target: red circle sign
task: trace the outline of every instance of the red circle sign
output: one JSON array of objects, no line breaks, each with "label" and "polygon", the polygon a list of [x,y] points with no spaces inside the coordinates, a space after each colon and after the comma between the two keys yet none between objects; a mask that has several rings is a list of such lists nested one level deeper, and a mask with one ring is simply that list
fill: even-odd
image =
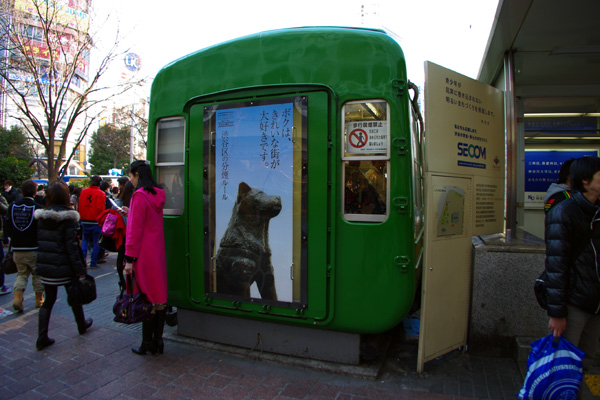
[{"label": "red circle sign", "polygon": [[349,138],[349,143],[352,147],[356,148],[360,148],[364,147],[367,143],[368,139],[368,135],[366,133],[363,129],[355,129],[350,133]]}]

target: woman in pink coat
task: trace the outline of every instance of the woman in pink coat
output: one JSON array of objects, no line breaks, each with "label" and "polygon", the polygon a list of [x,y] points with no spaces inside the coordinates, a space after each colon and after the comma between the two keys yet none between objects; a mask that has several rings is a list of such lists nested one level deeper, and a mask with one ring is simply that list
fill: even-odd
[{"label": "woman in pink coat", "polygon": [[153,177],[149,161],[139,160],[132,163],[129,170],[129,176],[135,188],[128,211],[128,216],[126,232],[125,261],[124,273],[129,275],[133,271],[137,288],[142,292],[153,305],[154,318],[143,322],[142,331],[143,340],[141,346],[131,350],[137,354],[144,355],[148,352],[162,354],[164,349],[163,332],[166,313],[165,307],[167,300],[167,281],[165,247],[163,224],[163,207],[165,203],[165,192],[159,188]]}]

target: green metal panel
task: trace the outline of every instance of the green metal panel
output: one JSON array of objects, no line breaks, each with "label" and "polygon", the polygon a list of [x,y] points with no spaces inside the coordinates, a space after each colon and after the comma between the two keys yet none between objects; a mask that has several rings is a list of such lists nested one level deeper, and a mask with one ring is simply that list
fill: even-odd
[{"label": "green metal panel", "polygon": [[300,28],[266,32],[245,37],[204,49],[173,62],[160,71],[153,82],[150,107],[150,116],[165,115],[181,115],[183,104],[193,97],[237,88],[260,87],[267,85],[294,84],[321,84],[333,87],[341,103],[350,99],[375,98],[392,95],[394,91],[391,85],[392,80],[406,80],[406,67],[402,51],[396,42],[382,31],[338,28]]},{"label": "green metal panel", "polygon": [[[154,127],[158,119],[180,115],[186,117],[186,200],[184,214],[178,217],[165,217],[169,287],[169,303],[181,307],[230,315],[355,332],[382,332],[398,324],[411,305],[415,290],[411,153],[410,139],[406,68],[401,48],[382,31],[338,28],[300,28],[257,34],[205,49],[176,61],[161,70],[153,83],[150,108],[149,141],[151,148],[154,142]],[[198,243],[203,236],[202,105],[217,101],[235,101],[300,93],[309,96],[308,115],[308,308],[300,310],[249,302],[236,303],[207,298],[204,288],[203,249]],[[341,107],[345,102],[360,99],[384,99],[390,106],[390,129],[393,146],[390,161],[390,210],[387,219],[381,223],[348,222],[342,217],[341,146]]]}]

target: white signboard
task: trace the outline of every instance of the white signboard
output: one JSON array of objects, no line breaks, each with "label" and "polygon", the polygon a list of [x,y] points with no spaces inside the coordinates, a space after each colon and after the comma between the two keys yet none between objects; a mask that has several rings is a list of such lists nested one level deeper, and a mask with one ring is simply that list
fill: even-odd
[{"label": "white signboard", "polygon": [[425,142],[427,171],[431,172],[474,177],[475,185],[472,195],[474,208],[473,234],[478,235],[502,232],[504,228],[504,198],[505,160],[504,109],[503,94],[500,90],[427,61],[425,65],[426,75],[425,109],[426,113],[426,138]]},{"label": "white signboard", "polygon": [[388,128],[387,121],[355,121],[346,123],[346,153],[352,154],[387,155],[388,133]]},{"label": "white signboard", "polygon": [[493,87],[427,61],[425,65],[427,82],[425,95],[427,171],[438,172],[504,178],[504,155],[505,149],[503,92]]}]

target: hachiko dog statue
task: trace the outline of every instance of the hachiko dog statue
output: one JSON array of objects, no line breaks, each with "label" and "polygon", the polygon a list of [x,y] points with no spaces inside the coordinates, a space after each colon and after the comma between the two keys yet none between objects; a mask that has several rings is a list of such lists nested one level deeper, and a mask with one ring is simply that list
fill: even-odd
[{"label": "hachiko dog statue", "polygon": [[253,282],[256,283],[262,299],[277,300],[273,269],[269,244],[269,220],[281,213],[281,198],[277,196],[271,196],[258,189],[249,187],[246,183],[240,182],[238,190],[238,194],[228,226],[220,242],[220,246],[216,256],[217,292],[245,297],[250,297],[250,288]]}]

